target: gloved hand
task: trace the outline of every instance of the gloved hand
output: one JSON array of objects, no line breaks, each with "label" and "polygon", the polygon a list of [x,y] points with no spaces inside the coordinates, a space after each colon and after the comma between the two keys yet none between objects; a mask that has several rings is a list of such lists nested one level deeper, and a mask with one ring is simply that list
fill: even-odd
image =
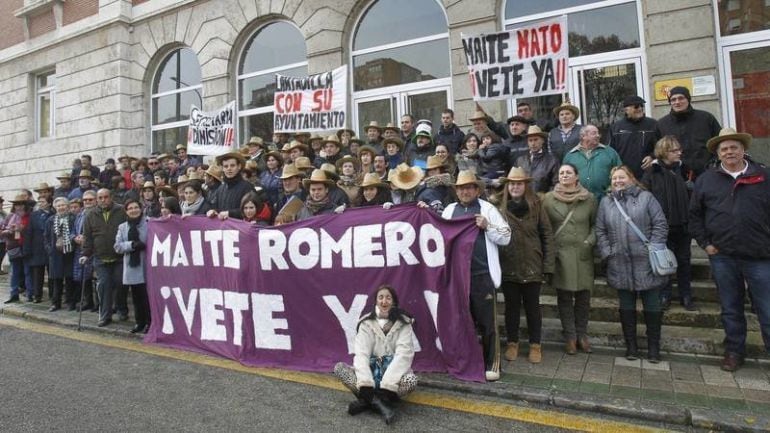
[{"label": "gloved hand", "polygon": [[346,204],[343,203],[343,204],[335,208],[334,211],[335,214],[341,214],[345,211],[346,207]]},{"label": "gloved hand", "polygon": [[141,251],[145,249],[146,247],[145,243],[141,241],[132,241],[132,249],[135,251]]},{"label": "gloved hand", "polygon": [[358,397],[360,399],[368,403],[371,403],[372,399],[374,396],[374,391],[373,387],[364,386],[359,388]]},{"label": "gloved hand", "polygon": [[394,204],[391,202],[387,202],[382,205],[383,209],[387,210],[391,208]]}]

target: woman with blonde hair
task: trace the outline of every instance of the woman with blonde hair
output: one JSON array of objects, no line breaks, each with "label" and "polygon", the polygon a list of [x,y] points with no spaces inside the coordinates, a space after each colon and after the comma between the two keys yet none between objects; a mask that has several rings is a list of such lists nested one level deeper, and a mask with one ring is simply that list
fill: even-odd
[{"label": "woman with blonde hair", "polygon": [[611,191],[604,196],[598,209],[596,223],[596,235],[598,248],[602,259],[607,261],[607,280],[609,285],[618,291],[620,319],[626,344],[626,359],[637,360],[636,321],[637,317],[636,306],[637,297],[642,299],[648,344],[648,361],[654,363],[660,362],[660,343],[662,314],[660,300],[660,291],[669,279],[665,276],[659,276],[654,273],[649,259],[649,248],[658,248],[666,244],[668,228],[665,215],[659,203],[651,193],[642,189],[630,169],[624,165],[611,170]]}]

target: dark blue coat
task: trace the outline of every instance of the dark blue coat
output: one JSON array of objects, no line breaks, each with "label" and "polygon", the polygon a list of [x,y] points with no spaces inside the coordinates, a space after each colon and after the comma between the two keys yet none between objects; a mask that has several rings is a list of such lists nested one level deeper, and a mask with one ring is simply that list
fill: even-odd
[{"label": "dark blue coat", "polygon": [[40,210],[36,210],[30,214],[30,222],[26,228],[23,236],[24,238],[23,249],[25,253],[25,263],[29,266],[45,266],[48,261],[48,255],[45,248],[44,234],[47,220],[51,213],[47,211]]},{"label": "dark blue coat", "polygon": [[50,216],[47,221],[44,235],[45,243],[45,247],[48,254],[49,278],[53,279],[64,278],[71,278],[73,275],[73,262],[75,245],[73,241],[75,234],[75,217],[68,213],[69,236],[72,247],[71,251],[66,254],[56,248],[56,235],[54,231],[54,227],[55,215]]}]

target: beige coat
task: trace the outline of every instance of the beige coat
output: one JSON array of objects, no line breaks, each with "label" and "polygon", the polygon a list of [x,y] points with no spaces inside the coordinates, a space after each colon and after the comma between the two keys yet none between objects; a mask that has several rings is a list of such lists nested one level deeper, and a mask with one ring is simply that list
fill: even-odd
[{"label": "beige coat", "polygon": [[412,319],[404,318],[408,323],[397,320],[386,336],[376,319],[369,319],[368,315],[360,321],[355,340],[353,365],[355,370],[358,388],[363,386],[374,387],[374,381],[370,367],[370,356],[392,355],[393,359],[384,373],[380,384],[381,388],[397,392],[399,383],[403,375],[410,372],[414,355]]}]

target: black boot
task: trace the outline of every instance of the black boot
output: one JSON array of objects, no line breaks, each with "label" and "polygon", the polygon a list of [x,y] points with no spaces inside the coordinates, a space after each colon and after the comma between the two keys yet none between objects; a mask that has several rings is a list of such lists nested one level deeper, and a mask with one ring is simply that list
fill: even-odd
[{"label": "black boot", "polygon": [[398,399],[396,394],[388,390],[378,389],[375,394],[372,400],[372,405],[382,416],[387,425],[391,424],[395,416],[395,409],[394,404]]},{"label": "black boot", "polygon": [[649,312],[645,311],[644,313],[647,333],[648,347],[648,353],[647,358],[650,363],[658,363],[661,361],[660,350],[660,345],[662,318],[662,312]]},{"label": "black boot", "polygon": [[626,352],[625,356],[627,360],[638,360],[638,351],[637,340],[636,325],[637,319],[635,310],[624,310],[619,310],[622,328],[623,333],[626,345]]},{"label": "black boot", "polygon": [[374,391],[372,387],[361,387],[356,395],[357,400],[350,403],[348,407],[348,413],[351,415],[356,415],[365,411],[372,407],[372,400],[374,395]]}]

